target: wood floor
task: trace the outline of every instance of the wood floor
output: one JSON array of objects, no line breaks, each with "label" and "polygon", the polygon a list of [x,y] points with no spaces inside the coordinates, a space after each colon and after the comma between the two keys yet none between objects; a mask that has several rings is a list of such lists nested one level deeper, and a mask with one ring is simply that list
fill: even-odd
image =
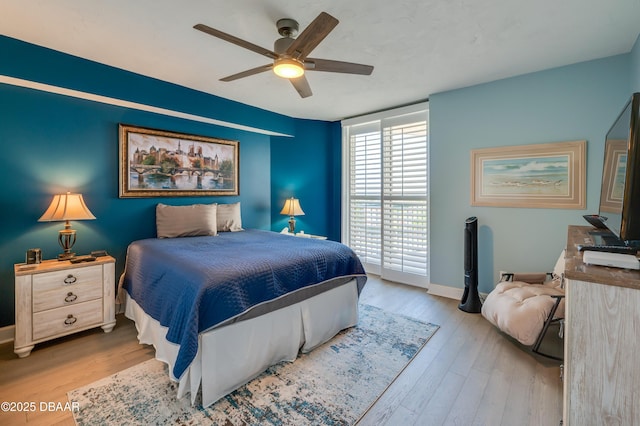
[{"label": "wood floor", "polygon": [[[440,328],[418,355],[360,421],[359,425],[558,425],[562,414],[560,370],[559,364],[533,354],[499,332],[478,314],[471,314],[460,311],[455,300],[428,295],[424,290],[387,282],[371,276],[361,296],[362,302],[439,325]],[[153,357],[153,347],[137,344],[134,323],[118,314],[116,329],[107,335],[98,329],[37,345],[29,358],[19,359],[14,355],[12,342],[0,345],[0,401],[36,403],[36,412],[0,412],[0,425],[36,424],[47,425],[74,425],[70,411],[40,411],[51,403],[62,403],[54,408],[64,408],[67,392],[117,372]]]}]

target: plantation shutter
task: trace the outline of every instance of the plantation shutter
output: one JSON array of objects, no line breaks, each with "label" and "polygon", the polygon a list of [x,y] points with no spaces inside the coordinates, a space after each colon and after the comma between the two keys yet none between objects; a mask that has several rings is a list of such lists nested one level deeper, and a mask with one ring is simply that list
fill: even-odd
[{"label": "plantation shutter", "polygon": [[366,269],[375,273],[380,274],[382,238],[380,231],[382,224],[381,193],[382,187],[382,142],[378,124],[354,126],[349,135],[350,158],[349,167],[349,196],[348,200],[349,246],[358,254]]},{"label": "plantation shutter", "polygon": [[389,279],[419,285],[428,272],[428,233],[427,224],[428,210],[427,199],[428,183],[427,166],[428,162],[427,139],[427,124],[423,117],[414,114],[402,117],[402,121],[394,120],[383,120],[383,207],[384,222],[382,227],[384,256],[382,276]]},{"label": "plantation shutter", "polygon": [[357,253],[363,262],[366,270],[391,280],[421,286],[427,286],[429,273],[428,184],[428,128],[426,104],[416,107],[405,108],[377,115],[375,120],[358,123],[353,119],[343,123],[344,135],[343,190],[343,241]]}]

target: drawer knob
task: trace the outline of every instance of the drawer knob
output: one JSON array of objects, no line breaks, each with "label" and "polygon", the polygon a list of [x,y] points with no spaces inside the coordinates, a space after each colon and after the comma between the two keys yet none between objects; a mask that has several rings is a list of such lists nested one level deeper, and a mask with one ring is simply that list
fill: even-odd
[{"label": "drawer knob", "polygon": [[77,278],[71,274],[70,274],[64,279],[64,283],[67,285],[74,284],[77,280]]},{"label": "drawer knob", "polygon": [[79,297],[71,292],[69,292],[65,298],[64,301],[69,303],[74,301]]},{"label": "drawer knob", "polygon": [[69,314],[65,320],[64,323],[66,325],[70,325],[74,324],[77,320],[78,319],[72,316],[74,315],[70,314]]}]

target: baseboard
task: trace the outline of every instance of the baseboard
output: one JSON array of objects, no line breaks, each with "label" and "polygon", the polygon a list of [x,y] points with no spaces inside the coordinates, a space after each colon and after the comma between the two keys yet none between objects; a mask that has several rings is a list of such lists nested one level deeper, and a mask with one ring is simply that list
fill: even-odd
[{"label": "baseboard", "polygon": [[9,325],[11,326],[7,326],[0,328],[0,344],[10,342],[14,340],[15,330],[15,325]]},{"label": "baseboard", "polygon": [[[428,294],[457,300],[461,300],[464,292],[464,288],[455,287],[430,283],[426,285],[420,285],[408,283],[402,283],[406,285],[410,285],[426,289]],[[378,274],[368,273],[368,275],[372,275],[380,279],[382,278]],[[484,300],[486,298],[486,294],[480,293],[481,300]]]},{"label": "baseboard", "polygon": [[[459,300],[461,300],[464,293],[464,289],[460,288],[443,285],[433,284],[428,284],[428,294],[438,296]],[[479,293],[481,301],[484,301],[487,295],[486,293]]]},{"label": "baseboard", "polygon": [[427,289],[428,294],[438,296],[459,300],[463,297],[464,289],[449,286],[430,283]]}]

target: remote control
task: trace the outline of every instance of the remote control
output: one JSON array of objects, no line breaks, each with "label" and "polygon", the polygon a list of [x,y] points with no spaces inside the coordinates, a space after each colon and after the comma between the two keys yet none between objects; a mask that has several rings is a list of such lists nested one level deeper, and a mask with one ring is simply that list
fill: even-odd
[{"label": "remote control", "polygon": [[596,245],[578,245],[578,251],[591,251],[606,252],[622,254],[631,254],[635,255],[637,253],[638,249],[634,247],[622,246],[597,245]]},{"label": "remote control", "polygon": [[593,214],[591,215],[583,215],[583,218],[593,226],[596,228],[601,229],[607,229],[606,225],[604,223],[607,219],[607,217],[600,216],[598,215]]},{"label": "remote control", "polygon": [[70,262],[73,263],[89,262],[97,260],[95,259],[97,258],[91,255],[83,255],[81,256],[76,256],[70,259]]}]

